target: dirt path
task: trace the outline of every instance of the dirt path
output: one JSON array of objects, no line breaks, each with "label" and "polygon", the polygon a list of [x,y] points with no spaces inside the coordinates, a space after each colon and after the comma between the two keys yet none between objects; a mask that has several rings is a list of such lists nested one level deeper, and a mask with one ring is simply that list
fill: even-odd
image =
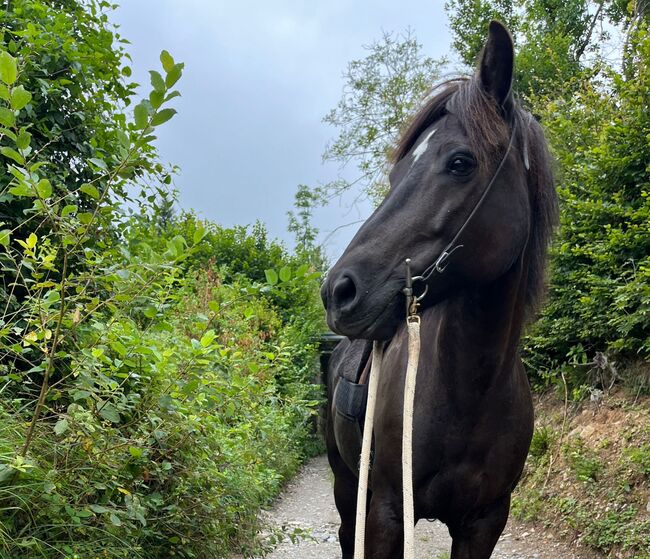
[{"label": "dirt path", "polygon": [[[267,559],[341,559],[337,537],[338,515],[333,502],[332,491],[332,478],[325,456],[313,460],[303,467],[301,473],[291,482],[274,508],[266,513],[270,521],[277,526],[284,526],[291,530],[295,528],[308,530],[315,541],[286,542],[277,547]],[[561,543],[554,541],[550,535],[538,533],[534,528],[509,523],[492,555],[493,559],[586,559],[587,556],[577,554]],[[416,527],[417,557],[424,559],[437,559],[450,550],[451,540],[445,526],[438,522],[432,523],[421,520]]]}]

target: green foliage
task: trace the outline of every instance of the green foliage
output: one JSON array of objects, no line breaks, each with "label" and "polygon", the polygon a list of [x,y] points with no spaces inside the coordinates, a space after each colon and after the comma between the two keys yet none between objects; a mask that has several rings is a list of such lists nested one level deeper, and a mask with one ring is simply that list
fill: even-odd
[{"label": "green foliage", "polygon": [[554,433],[548,426],[542,426],[537,428],[536,428],[533,434],[529,451],[529,455],[533,458],[539,460],[548,454],[554,440]]},{"label": "green foliage", "polygon": [[[365,58],[351,61],[344,75],[345,84],[342,97],[337,106],[325,116],[324,121],[338,129],[338,137],[326,148],[323,158],[346,165],[351,160],[355,162],[359,175],[355,182],[378,203],[387,190],[387,160],[395,145],[402,127],[418,108],[424,96],[438,79],[446,60],[437,60],[421,55],[421,46],[411,32],[407,32],[399,37],[385,32],[382,39],[365,48],[370,52]],[[352,186],[347,180],[341,180],[321,187],[322,196],[336,195]]]},{"label": "green foliage", "polygon": [[637,471],[650,480],[650,444],[642,444],[637,447],[628,447],[625,451],[624,455],[625,459],[629,461]]},{"label": "green foliage", "polygon": [[[55,8],[44,2],[15,2],[3,16],[5,42],[0,45],[0,199],[8,214],[0,216],[0,458],[0,556],[21,559],[72,557],[210,558],[257,553],[258,509],[272,498],[312,446],[313,419],[321,393],[311,381],[315,371],[314,337],[321,329],[316,283],[319,273],[267,239],[264,227],[225,229],[187,214],[173,215],[173,195],[165,194],[167,177],[156,159],[154,131],[175,115],[170,105],[183,68],[168,52],[161,53],[161,71],[151,71],[151,93],[126,114],[121,109],[131,101],[132,89],[121,84],[123,54],[106,24],[105,3],[68,1]],[[128,204],[127,189],[140,188],[142,196]],[[155,186],[142,188],[144,174]]]},{"label": "green foliage", "polygon": [[[628,80],[611,71],[607,87],[585,86],[571,101],[539,99],[546,129],[562,169],[559,192],[562,200],[562,220],[560,233],[552,251],[552,272],[549,304],[527,341],[528,358],[534,369],[548,371],[575,355],[592,356],[599,350],[629,361],[646,359],[650,353],[650,286],[650,228],[650,166],[650,121],[647,111],[647,101],[650,95],[650,40],[645,29],[641,30],[632,37],[637,69],[634,79]],[[585,367],[568,370],[571,384],[591,383],[584,377]]]},{"label": "green foliage", "polygon": [[[647,496],[650,447],[647,398],[634,403],[613,395],[595,411],[592,404],[576,405],[573,410],[562,410],[565,404],[559,400],[554,407],[548,399],[537,411],[537,428],[522,479],[513,496],[511,512],[516,518],[543,524],[554,533],[580,543],[589,549],[612,556],[631,557],[650,557],[650,541],[648,537]],[[563,427],[571,434],[554,438],[552,428],[566,412]],[[574,436],[578,431],[584,436]]]},{"label": "green foliage", "polygon": [[[124,78],[130,75],[130,68],[124,64],[123,40],[107,26],[106,3],[95,0],[66,0],[56,3],[33,0],[17,0],[9,3],[0,13],[3,80],[17,79],[17,83],[6,83],[0,94],[6,103],[0,110],[0,122],[4,127],[0,141],[2,153],[20,167],[25,159],[35,159],[45,167],[53,195],[70,206],[75,205],[79,213],[94,212],[99,194],[103,196],[109,187],[122,195],[129,179],[147,174],[161,176],[165,170],[155,159],[155,152],[146,134],[137,135],[125,128],[127,117],[120,109],[129,105],[134,94],[135,84],[125,83]],[[36,219],[30,219],[32,199],[6,187],[15,177],[2,165],[0,180],[2,210],[0,218],[12,227],[21,226],[25,235],[34,230]],[[110,205],[104,204],[102,214],[95,217],[110,221]],[[83,185],[92,185],[95,196],[84,194]],[[127,156],[135,147],[139,153],[137,158]],[[142,122],[149,122],[147,112]],[[14,122],[18,115],[20,126]]]},{"label": "green foliage", "polygon": [[579,438],[571,438],[564,446],[563,450],[567,461],[578,480],[587,483],[591,483],[597,481],[602,469],[602,465],[598,457],[586,447],[583,440]]},{"label": "green foliage", "polygon": [[473,66],[476,62],[485,42],[486,29],[491,20],[496,19],[502,22],[513,32],[518,28],[518,19],[513,0],[447,0],[445,4],[452,32],[452,46],[460,56],[462,61],[469,66]]},{"label": "green foliage", "polygon": [[627,3],[620,0],[607,1],[595,0],[572,0],[560,2],[553,0],[532,0],[515,2],[511,0],[448,0],[445,5],[453,34],[453,45],[464,63],[470,66],[474,65],[484,41],[488,24],[493,18],[502,21],[509,27],[517,46],[516,71],[516,90],[528,100],[531,95],[547,94],[556,97],[569,98],[582,82],[599,72],[600,63],[610,55],[608,43],[612,36],[621,32],[630,25],[631,20],[627,10]]},{"label": "green foliage", "polygon": [[629,556],[638,558],[646,557],[650,550],[650,543],[647,536],[650,525],[650,521],[639,520],[639,511],[632,507],[624,506],[594,517],[593,511],[583,506],[574,499],[558,500],[558,506],[573,527],[581,527],[584,531],[582,536],[584,543],[603,553],[608,553],[615,547],[635,554]]}]

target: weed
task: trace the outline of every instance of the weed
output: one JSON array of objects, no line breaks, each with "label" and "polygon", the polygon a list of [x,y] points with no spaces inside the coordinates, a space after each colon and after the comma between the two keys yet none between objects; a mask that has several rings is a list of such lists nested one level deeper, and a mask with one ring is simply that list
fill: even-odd
[{"label": "weed", "polygon": [[542,426],[535,430],[531,442],[529,453],[530,456],[535,459],[539,459],[546,455],[551,447],[555,438],[553,430],[546,426]]},{"label": "weed", "polygon": [[591,483],[596,481],[602,470],[602,465],[597,455],[585,446],[584,442],[580,437],[568,440],[565,444],[563,450],[568,463],[578,480],[587,483]]}]

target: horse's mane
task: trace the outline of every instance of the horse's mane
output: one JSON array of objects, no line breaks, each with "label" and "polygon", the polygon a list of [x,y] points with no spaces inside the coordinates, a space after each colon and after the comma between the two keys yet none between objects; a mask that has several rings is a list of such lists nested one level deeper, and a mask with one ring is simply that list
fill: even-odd
[{"label": "horse's mane", "polygon": [[508,144],[512,129],[516,130],[514,145],[528,165],[528,182],[531,204],[531,229],[527,247],[529,266],[526,290],[526,307],[528,316],[534,315],[545,294],[547,250],[554,227],[557,223],[559,211],[553,171],[553,164],[541,125],[513,99],[507,108],[508,118],[504,118],[502,109],[491,96],[485,92],[477,77],[452,79],[440,85],[415,115],[410,124],[402,135],[392,155],[393,164],[407,155],[422,133],[432,124],[446,113],[453,113],[459,119],[467,134],[471,148],[479,159],[479,163],[489,174],[494,171]]}]

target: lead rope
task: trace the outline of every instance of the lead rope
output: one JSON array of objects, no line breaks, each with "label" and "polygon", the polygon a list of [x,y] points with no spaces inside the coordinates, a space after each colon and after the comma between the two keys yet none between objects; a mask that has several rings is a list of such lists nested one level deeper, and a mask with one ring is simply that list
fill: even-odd
[{"label": "lead rope", "polygon": [[[414,399],[420,348],[420,319],[417,313],[417,298],[412,295],[412,283],[409,258],[406,262],[407,269],[405,293],[407,302],[408,356],[405,384],[403,412],[402,467],[404,543],[404,559],[414,559],[415,526],[412,469],[412,440]],[[365,539],[367,492],[375,408],[379,376],[383,357],[383,343],[375,341],[373,345],[372,361],[368,391],[368,396],[362,442],[362,448],[360,460],[355,532],[354,559],[365,559]]]},{"label": "lead rope", "polygon": [[412,463],[413,453],[413,429],[414,399],[420,349],[420,317],[415,313],[407,318],[408,338],[408,362],[405,383],[403,417],[402,464],[403,507],[404,527],[404,559],[415,559],[415,528]]},{"label": "lead rope", "polygon": [[373,344],[372,361],[368,391],[368,396],[362,442],[362,447],[359,470],[359,482],[357,496],[357,504],[355,532],[354,559],[364,559],[365,549],[365,533],[368,478],[370,462],[370,456],[377,389],[383,354],[383,346],[381,342],[375,341]]}]

